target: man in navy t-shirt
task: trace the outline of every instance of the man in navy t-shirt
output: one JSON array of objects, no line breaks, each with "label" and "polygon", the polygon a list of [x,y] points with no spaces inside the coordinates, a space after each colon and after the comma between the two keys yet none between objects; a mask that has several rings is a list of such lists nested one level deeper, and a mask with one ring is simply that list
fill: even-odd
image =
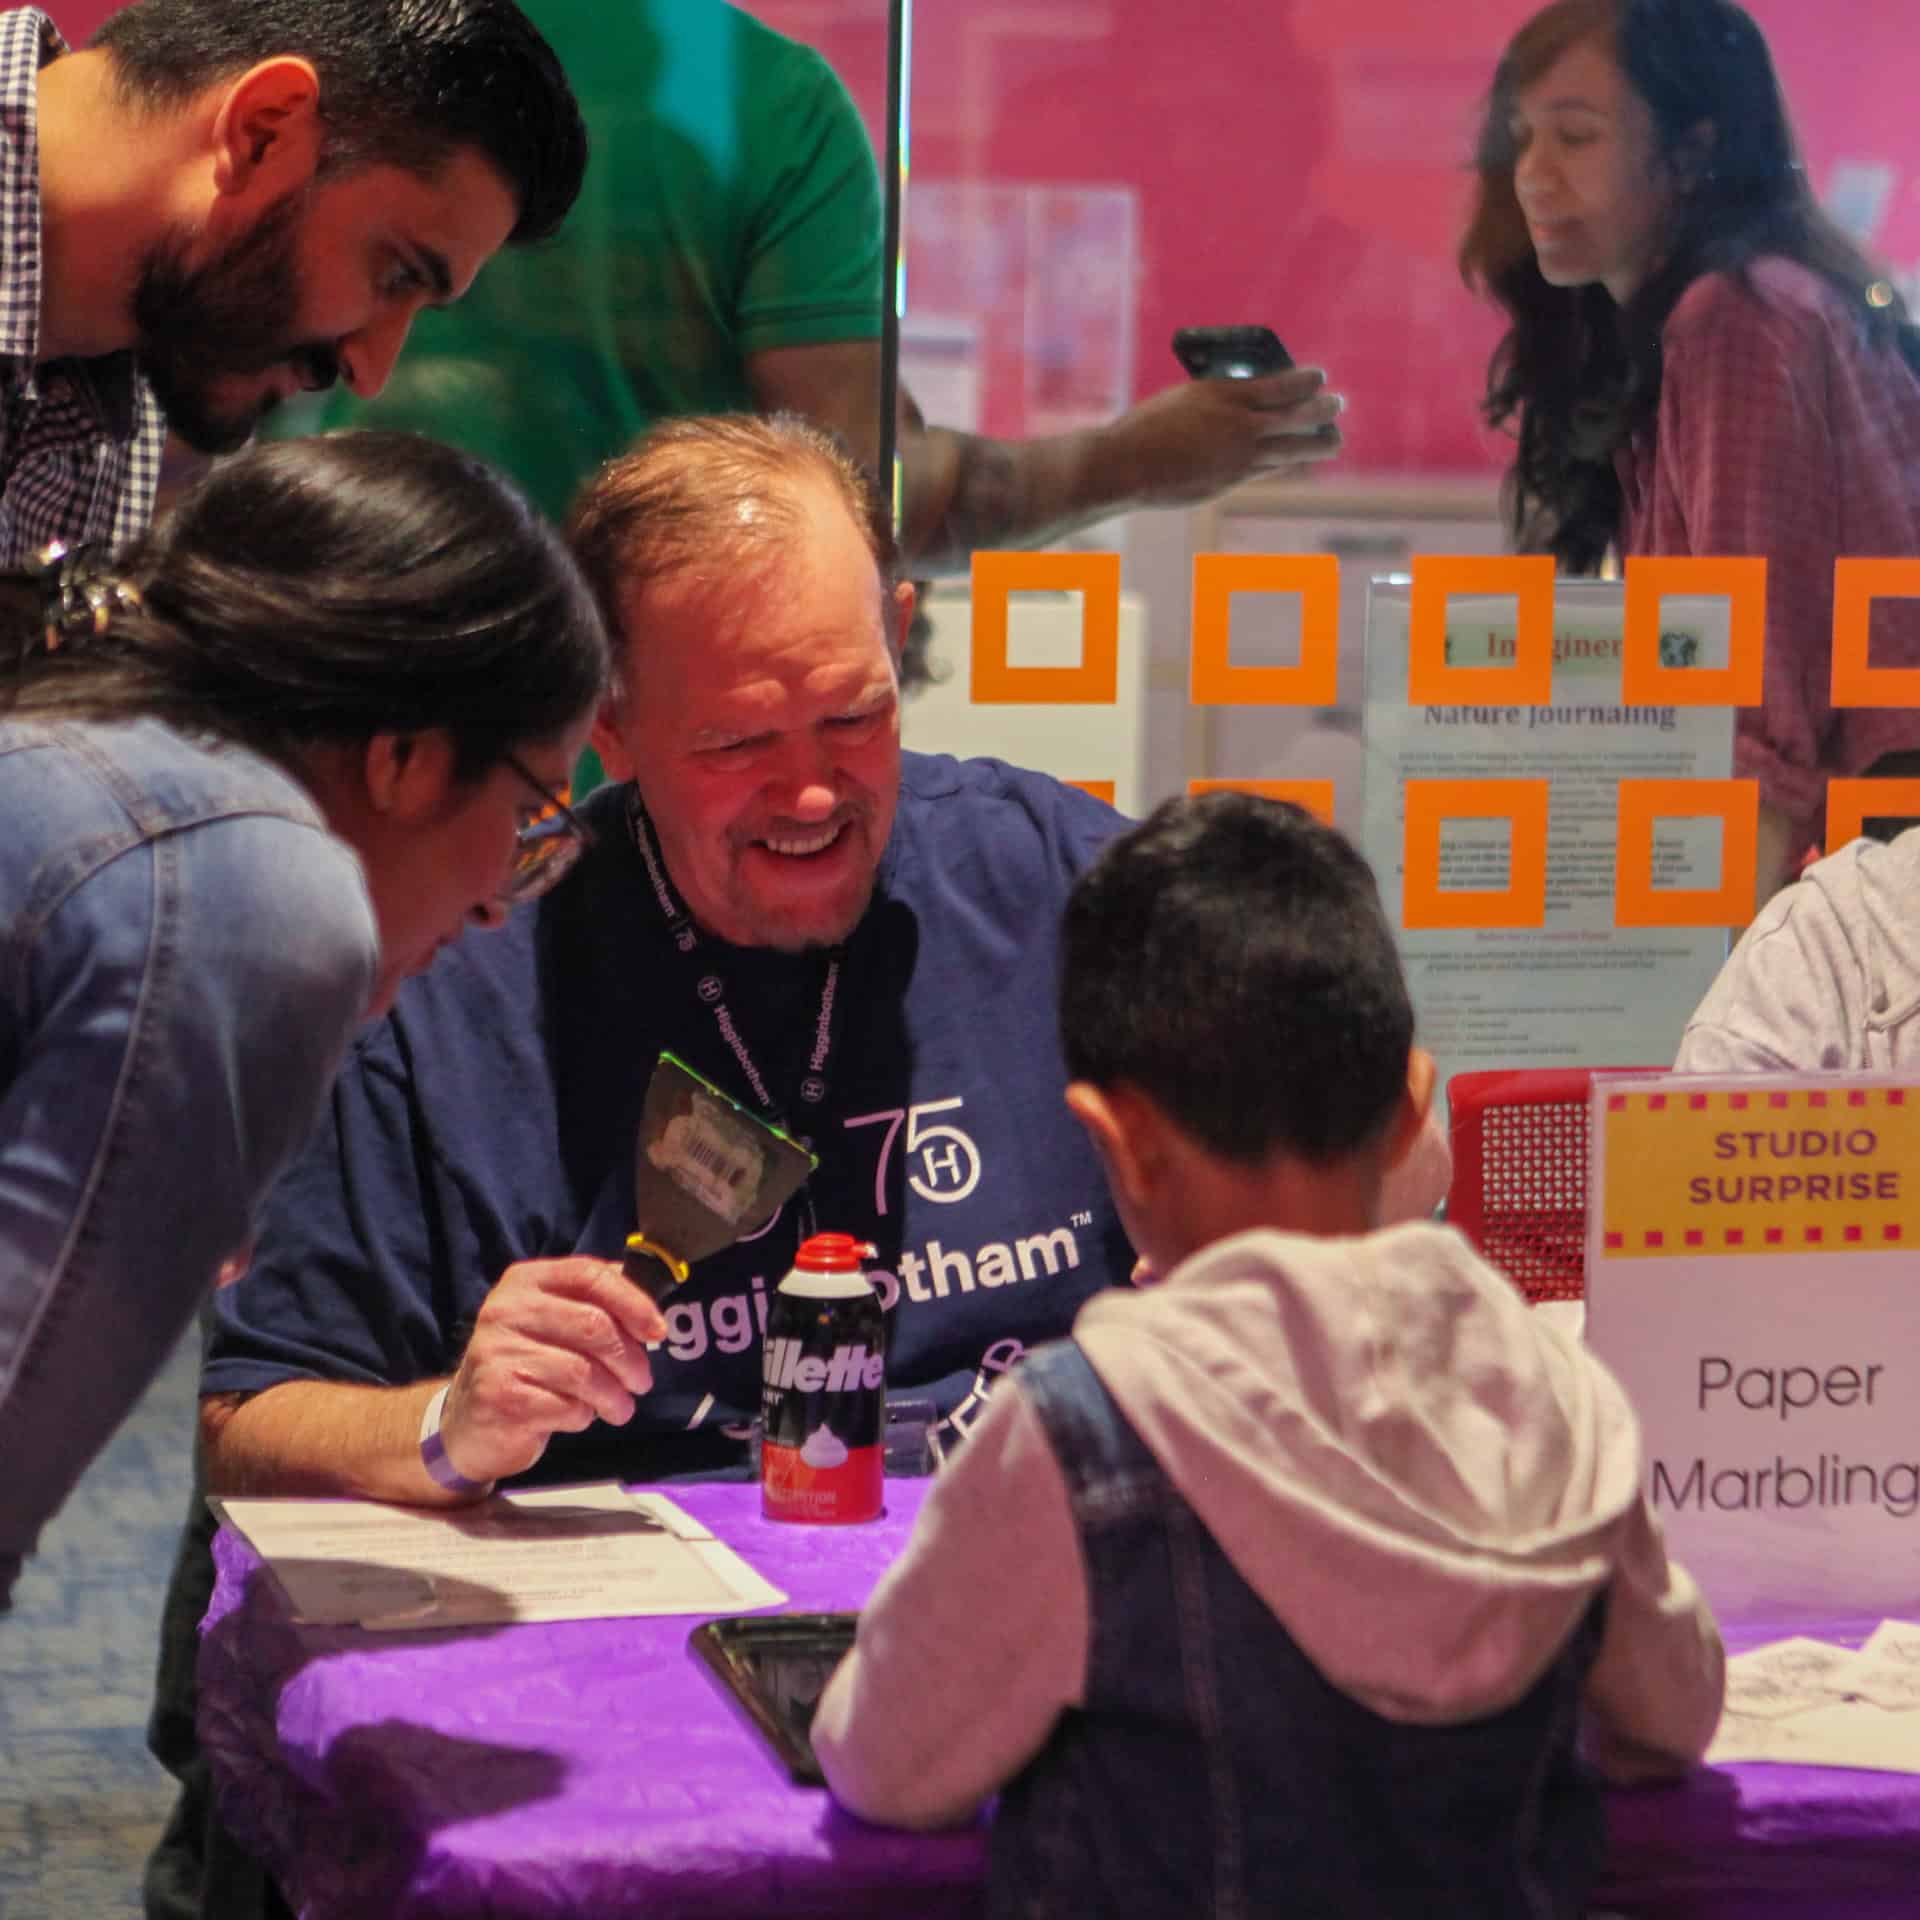
[{"label": "man in navy t-shirt", "polygon": [[[412,982],[351,1055],[317,1137],[268,1199],[247,1274],[215,1297],[202,1388],[206,1475],[213,1491],[344,1493],[444,1505],[523,1474],[553,1480],[745,1472],[768,1303],[805,1232],[845,1230],[876,1244],[892,1393],[935,1401],[943,1444],[976,1420],[994,1380],[1034,1344],[1063,1335],[1088,1295],[1129,1275],[1132,1258],[1091,1150],[1066,1109],[1054,1010],[1058,919],[1072,880],[1124,822],[1107,807],[1050,779],[994,763],[901,754],[896,661],[914,599],[895,579],[887,516],[836,444],[792,418],[673,421],[602,473],[575,514],[572,537],[614,627],[620,670],[595,742],[615,780],[580,809],[590,843],[567,878],[503,929],[473,931]],[[635,1226],[634,1162],[644,1092],[662,1049],[812,1143],[820,1168],[758,1236],[699,1263],[659,1316],[614,1264]],[[210,1518],[197,1510],[167,1600],[151,1747],[184,1788],[147,1878],[148,1913],[283,1913],[260,1870],[221,1829],[194,1731],[195,1630],[211,1590]]]},{"label": "man in navy t-shirt", "polygon": [[[575,542],[621,639],[622,669],[595,740],[616,780],[582,807],[591,844],[569,879],[503,931],[472,933],[414,984],[350,1059],[321,1135],[271,1199],[248,1276],[219,1295],[203,1385],[210,1482],[439,1501],[514,1475],[647,1477],[738,1466],[758,1400],[764,1315],[802,1235],[818,1228],[870,1239],[887,1320],[889,1389],[935,1400],[944,1439],[976,1418],[991,1382],[1032,1343],[1064,1333],[1087,1295],[1127,1276],[1131,1259],[1094,1159],[1065,1111],[1054,1023],[1056,920],[1070,882],[1121,822],[1104,806],[1049,779],[998,765],[901,754],[895,664],[913,590],[893,584],[886,524],[857,470],[806,427],[743,417],[671,424],[603,474],[575,514]],[[617,1315],[617,1258],[635,1222],[634,1162],[642,1099],[662,1048],[813,1146],[820,1169],[759,1235],[699,1264],[665,1306],[665,1337],[645,1356]]]}]

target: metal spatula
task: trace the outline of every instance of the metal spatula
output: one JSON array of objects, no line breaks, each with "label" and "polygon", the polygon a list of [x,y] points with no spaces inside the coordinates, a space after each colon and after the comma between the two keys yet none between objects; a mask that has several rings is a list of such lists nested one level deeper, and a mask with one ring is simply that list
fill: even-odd
[{"label": "metal spatula", "polygon": [[662,1051],[647,1090],[635,1153],[636,1233],[628,1238],[625,1265],[629,1277],[658,1302],[686,1277],[693,1263],[762,1228],[817,1167],[817,1157],[787,1134],[758,1117],[669,1052]]}]

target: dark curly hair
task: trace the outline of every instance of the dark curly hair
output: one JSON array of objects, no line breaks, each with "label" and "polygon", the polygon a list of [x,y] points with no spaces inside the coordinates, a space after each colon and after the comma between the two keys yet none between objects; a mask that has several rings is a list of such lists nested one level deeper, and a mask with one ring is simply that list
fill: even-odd
[{"label": "dark curly hair", "polygon": [[1148,1095],[1195,1140],[1222,1159],[1253,1166],[1280,1151],[1324,1166],[1384,1138],[1405,1089],[1415,1020],[1397,951],[1370,868],[1344,836],[1296,806],[1228,790],[1171,800],[1106,847],[1072,887],[1063,921],[1059,1013],[1069,1076],[1108,1089],[1126,1084]]}]

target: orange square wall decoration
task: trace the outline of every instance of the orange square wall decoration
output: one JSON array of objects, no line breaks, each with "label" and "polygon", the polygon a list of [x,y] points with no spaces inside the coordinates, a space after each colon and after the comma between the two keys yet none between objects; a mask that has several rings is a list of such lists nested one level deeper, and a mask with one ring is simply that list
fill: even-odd
[{"label": "orange square wall decoration", "polygon": [[[1620,781],[1616,843],[1615,918],[1617,927],[1716,927],[1745,925],[1755,910],[1759,788],[1754,780],[1645,779]],[[1654,825],[1658,818],[1718,817],[1722,822],[1720,887],[1695,890],[1655,886],[1653,878]]]},{"label": "orange square wall decoration", "polygon": [[[1550,782],[1541,779],[1409,780],[1405,785],[1403,924],[1408,931],[1538,928],[1544,926]],[[1504,889],[1443,888],[1439,874],[1443,823],[1459,819],[1506,819],[1510,828],[1508,884]]]},{"label": "orange square wall decoration", "polygon": [[[1120,557],[1117,553],[1041,553],[976,551],[971,560],[971,700],[976,704],[1115,704],[1118,692]],[[1010,600],[1015,592],[1079,593],[1082,601],[1082,650],[1079,664],[1071,667],[1015,667],[1009,655]]]},{"label": "orange square wall decoration", "polygon": [[1832,644],[1831,700],[1834,707],[1867,708],[1920,707],[1920,667],[1874,667],[1870,660],[1871,613],[1875,600],[1920,597],[1920,559],[1861,559],[1841,559],[1836,563]]},{"label": "orange square wall decoration", "polygon": [[[1632,556],[1625,565],[1622,700],[1629,705],[1687,707],[1754,707],[1763,696],[1768,564],[1764,557]],[[1661,662],[1661,603],[1667,596],[1725,597],[1729,604],[1729,659],[1726,668],[1667,666]]]},{"label": "orange square wall decoration", "polygon": [[[1332,554],[1247,554],[1210,553],[1195,556],[1191,640],[1191,699],[1195,705],[1332,706],[1338,695],[1340,561]],[[1294,666],[1235,666],[1230,659],[1231,606],[1234,595],[1294,594],[1301,602],[1299,663]]]},{"label": "orange square wall decoration", "polygon": [[1920,779],[1889,777],[1834,779],[1828,782],[1825,852],[1833,853],[1863,834],[1865,821],[1871,817],[1920,818]]},{"label": "orange square wall decoration", "polygon": [[[1552,702],[1555,563],[1550,555],[1534,556],[1416,556],[1412,562],[1408,702],[1412,707],[1480,704],[1542,707]],[[1519,605],[1514,660],[1510,666],[1451,667],[1446,659],[1449,601],[1469,597],[1514,597]]]}]

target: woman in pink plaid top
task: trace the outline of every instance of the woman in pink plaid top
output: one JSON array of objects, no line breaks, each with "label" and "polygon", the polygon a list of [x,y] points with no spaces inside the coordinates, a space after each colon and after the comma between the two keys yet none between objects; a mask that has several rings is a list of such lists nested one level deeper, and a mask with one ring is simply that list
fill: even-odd
[{"label": "woman in pink plaid top", "polygon": [[[1493,424],[1516,423],[1518,447],[1507,494],[1515,536],[1575,572],[1594,572],[1607,554],[1764,555],[1769,561],[1765,704],[1739,713],[1735,771],[1761,783],[1763,895],[1822,834],[1826,778],[1864,774],[1884,755],[1920,746],[1920,717],[1908,709],[1833,709],[1829,692],[1835,559],[1920,554],[1920,339],[1895,288],[1820,210],[1806,181],[1765,40],[1747,12],[1729,0],[1557,0],[1519,29],[1498,68],[1478,148],[1479,196],[1460,256],[1465,274],[1503,307],[1513,322],[1494,360],[1484,409]],[[1885,602],[1874,615],[1874,664],[1920,665],[1920,602]]]}]

